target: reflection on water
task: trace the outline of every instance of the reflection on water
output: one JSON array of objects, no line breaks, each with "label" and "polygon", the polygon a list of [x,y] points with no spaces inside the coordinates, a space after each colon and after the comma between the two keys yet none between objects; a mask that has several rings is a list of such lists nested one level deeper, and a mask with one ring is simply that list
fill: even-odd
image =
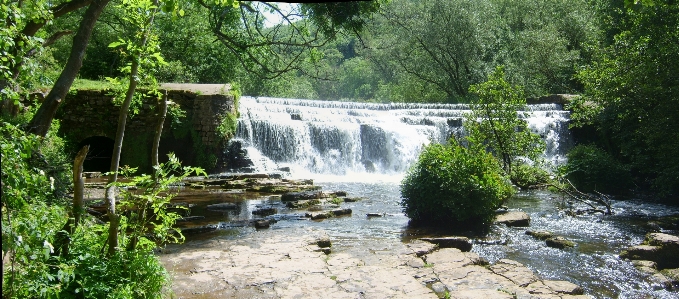
[{"label": "reflection on water", "polygon": [[[545,279],[570,281],[583,287],[587,294],[600,298],[679,298],[679,292],[663,290],[634,268],[629,261],[622,261],[617,255],[626,247],[640,243],[647,232],[661,230],[675,235],[678,231],[669,231],[662,224],[663,217],[679,214],[679,208],[629,201],[618,201],[613,204],[615,214],[611,216],[592,215],[572,217],[565,214],[559,207],[567,204],[553,194],[545,191],[521,192],[508,203],[510,209],[520,209],[531,215],[531,230],[548,230],[578,243],[575,248],[563,250],[546,247],[544,242],[525,235],[526,228],[509,228],[502,225],[492,226],[489,232],[481,237],[478,233],[456,233],[472,237],[475,242],[473,251],[492,262],[505,258],[513,259],[524,264]],[[394,241],[406,242],[417,237],[451,234],[433,229],[408,229],[408,218],[402,213],[400,205],[399,178],[383,177],[378,180],[359,179],[364,182],[353,182],[347,177],[340,181],[335,177],[321,177],[322,182],[316,181],[325,191],[336,190],[347,191],[350,197],[363,197],[361,201],[340,204],[344,208],[352,208],[353,215],[312,222],[302,217],[305,211],[287,209],[277,197],[245,194],[227,196],[205,191],[183,194],[179,200],[195,202],[192,215],[204,215],[205,219],[198,224],[219,223],[221,228],[200,238],[236,238],[244,234],[256,233],[255,228],[245,225],[247,221],[260,217],[252,215],[252,211],[264,207],[278,208],[278,214],[267,217],[278,221],[270,228],[284,234],[287,228],[305,226],[325,230],[333,240],[333,253],[349,248],[370,248],[369,244],[387,244]],[[226,201],[239,203],[239,209],[219,212],[206,210],[205,205]],[[366,213],[379,213],[384,217],[366,217]]]}]

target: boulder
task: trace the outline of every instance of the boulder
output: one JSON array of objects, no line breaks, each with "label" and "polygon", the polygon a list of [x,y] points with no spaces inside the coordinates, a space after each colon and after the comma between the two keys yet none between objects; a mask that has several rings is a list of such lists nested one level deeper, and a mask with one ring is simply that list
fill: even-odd
[{"label": "boulder", "polygon": [[679,237],[667,234],[661,233],[648,233],[645,239],[644,244],[655,246],[660,246],[664,249],[672,249],[679,250]]},{"label": "boulder", "polygon": [[638,260],[636,260],[631,263],[639,270],[639,271],[650,274],[654,274],[658,272],[656,263],[652,261]]},{"label": "boulder", "polygon": [[534,231],[530,230],[527,230],[525,233],[539,240],[546,240],[554,237],[554,234],[551,232],[543,230]]},{"label": "boulder", "polygon": [[320,236],[315,242],[316,245],[321,248],[328,248],[332,246],[330,238],[327,236]]},{"label": "boulder", "polygon": [[560,236],[550,238],[546,240],[546,245],[549,247],[561,249],[567,248],[576,246],[575,245],[575,243]]},{"label": "boulder", "polygon": [[497,214],[495,222],[498,223],[503,223],[509,226],[521,227],[525,227],[529,226],[530,222],[530,216],[524,212],[520,211],[507,211],[509,212],[504,212]]},{"label": "boulder", "polygon": [[679,269],[666,269],[661,271],[661,273],[671,281],[672,281],[673,284],[679,287]]},{"label": "boulder", "polygon": [[252,214],[255,215],[264,216],[273,215],[277,213],[277,209],[275,208],[262,208],[252,211]]},{"label": "boulder", "polygon": [[382,213],[368,213],[365,215],[369,218],[376,217],[382,217],[386,214]]},{"label": "boulder", "polygon": [[232,210],[237,208],[237,204],[233,203],[220,203],[218,204],[212,204],[207,206],[207,209],[210,210]]},{"label": "boulder", "polygon": [[620,253],[620,258],[627,258],[633,260],[647,260],[655,262],[659,270],[668,269],[679,268],[679,241],[679,237],[661,233],[651,233],[647,235],[645,240],[642,245],[633,246]]},{"label": "boulder", "polygon": [[352,198],[346,197],[345,199],[344,197],[344,202],[356,202],[364,199],[362,198]]},{"label": "boulder", "polygon": [[258,221],[254,221],[254,224],[255,228],[259,229],[268,228],[270,227],[271,221],[269,220],[256,220]]},{"label": "boulder", "polygon": [[290,192],[286,193],[281,196],[281,201],[286,202],[290,201],[305,200],[318,199],[322,197],[322,192],[320,191],[306,191],[302,192]]},{"label": "boulder", "polygon": [[660,288],[669,290],[672,289],[672,285],[673,285],[672,281],[662,274],[662,273],[658,272],[654,274],[652,274],[650,278],[653,283],[657,284]]},{"label": "boulder", "polygon": [[345,208],[341,209],[335,209],[329,212],[334,216],[352,215],[352,210],[349,208]]},{"label": "boulder", "polygon": [[308,200],[290,201],[286,203],[286,207],[290,208],[297,209],[307,208],[311,206],[320,204],[321,202],[320,200],[316,199],[311,199],[313,200]]},{"label": "boulder", "polygon": [[318,220],[330,218],[334,215],[331,214],[331,212],[317,212],[315,213],[307,213],[306,216],[312,220]]},{"label": "boulder", "polygon": [[335,192],[330,192],[330,195],[333,196],[333,195],[337,197],[345,197],[347,196],[347,192],[345,191],[333,191]]},{"label": "boulder", "polygon": [[452,237],[428,238],[421,238],[421,240],[435,244],[440,248],[456,248],[464,252],[470,251],[472,247],[471,241],[466,237],[458,237],[454,236]]}]

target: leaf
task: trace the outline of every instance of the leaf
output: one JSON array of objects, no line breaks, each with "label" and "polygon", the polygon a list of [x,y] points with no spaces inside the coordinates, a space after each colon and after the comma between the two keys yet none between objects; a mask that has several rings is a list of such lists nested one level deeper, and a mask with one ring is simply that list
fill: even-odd
[{"label": "leaf", "polygon": [[125,45],[128,43],[120,38],[119,41],[113,42],[108,45],[109,48],[116,48],[120,46]]}]

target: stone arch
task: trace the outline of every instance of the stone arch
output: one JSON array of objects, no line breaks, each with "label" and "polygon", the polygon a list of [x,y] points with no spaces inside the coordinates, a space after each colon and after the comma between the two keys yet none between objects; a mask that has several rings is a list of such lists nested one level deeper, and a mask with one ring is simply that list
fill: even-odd
[{"label": "stone arch", "polygon": [[96,171],[104,173],[110,171],[111,162],[114,144],[114,140],[104,136],[91,136],[81,141],[78,146],[79,149],[86,145],[90,145],[89,151],[83,165],[83,170],[86,172],[96,172]]}]

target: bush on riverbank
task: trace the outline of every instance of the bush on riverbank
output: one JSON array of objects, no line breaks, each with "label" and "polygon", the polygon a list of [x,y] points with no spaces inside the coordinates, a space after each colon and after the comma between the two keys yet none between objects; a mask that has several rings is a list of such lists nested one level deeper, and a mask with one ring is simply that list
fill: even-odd
[{"label": "bush on riverbank", "polygon": [[567,154],[568,162],[561,169],[565,176],[575,187],[584,192],[591,192],[596,191],[611,194],[619,194],[625,190],[629,190],[632,184],[632,178],[628,167],[617,161],[608,153],[600,149],[593,145],[580,145],[575,147]]},{"label": "bush on riverbank", "polygon": [[455,143],[446,145],[431,144],[426,147],[420,155],[417,162],[408,172],[401,185],[402,205],[405,213],[414,223],[446,224],[450,225],[480,223],[487,224],[493,221],[495,211],[504,200],[511,196],[514,191],[507,179],[502,174],[502,170],[494,157],[483,150],[465,148]]},{"label": "bush on riverbank", "polygon": [[[2,169],[2,231],[3,269],[2,298],[161,298],[163,287],[169,283],[168,274],[150,249],[119,252],[109,258],[103,255],[103,245],[106,241],[108,224],[97,224],[95,219],[88,217],[69,236],[64,225],[69,219],[69,205],[65,193],[72,188],[70,168],[64,142],[54,134],[58,126],[54,125],[45,138],[25,133],[19,127],[27,118],[19,119],[4,119],[0,124],[0,141]],[[69,243],[68,254],[61,245]]]}]

